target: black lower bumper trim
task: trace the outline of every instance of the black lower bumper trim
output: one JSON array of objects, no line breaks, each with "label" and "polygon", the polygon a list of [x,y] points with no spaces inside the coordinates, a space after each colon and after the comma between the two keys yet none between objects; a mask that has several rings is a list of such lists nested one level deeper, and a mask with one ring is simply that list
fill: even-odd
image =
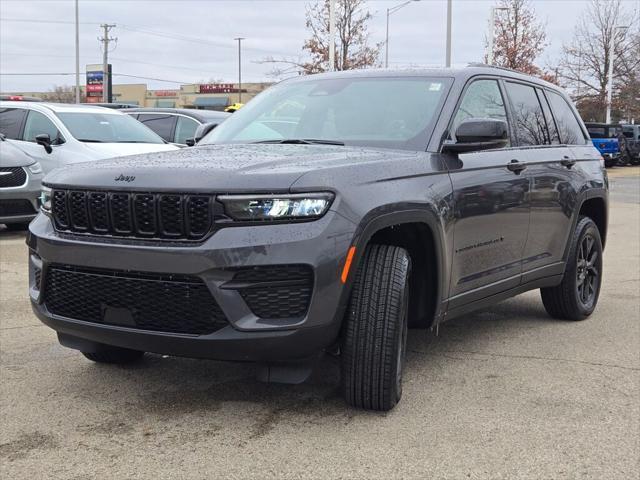
[{"label": "black lower bumper trim", "polygon": [[61,334],[92,342],[136,350],[183,357],[236,361],[269,362],[305,359],[332,345],[336,341],[339,330],[339,324],[313,328],[260,332],[241,332],[228,326],[210,335],[194,336],[145,331],[107,325],[101,325],[53,316],[40,305],[32,303],[34,312],[43,323]]}]

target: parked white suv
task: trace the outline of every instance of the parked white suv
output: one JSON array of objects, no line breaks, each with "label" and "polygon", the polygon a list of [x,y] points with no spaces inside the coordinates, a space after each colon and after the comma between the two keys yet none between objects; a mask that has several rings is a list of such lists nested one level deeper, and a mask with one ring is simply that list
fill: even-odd
[{"label": "parked white suv", "polygon": [[116,110],[94,106],[61,104],[37,102],[0,101],[0,132],[10,139],[16,140],[18,146],[39,161],[45,173],[57,167],[74,163],[149,152],[176,150],[176,146],[167,143],[154,132],[136,120]]}]

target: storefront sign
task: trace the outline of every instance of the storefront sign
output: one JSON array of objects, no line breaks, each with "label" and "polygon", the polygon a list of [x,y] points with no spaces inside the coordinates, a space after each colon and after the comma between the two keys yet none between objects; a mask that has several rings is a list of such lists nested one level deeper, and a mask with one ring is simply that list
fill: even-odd
[{"label": "storefront sign", "polygon": [[[222,84],[199,84],[199,93],[221,93],[219,94],[228,93],[238,93],[239,89],[235,85],[231,83],[226,83]],[[243,89],[243,93],[247,91]]]},{"label": "storefront sign", "polygon": [[174,97],[178,96],[179,92],[179,90],[153,90],[149,91],[149,96],[156,97]]}]

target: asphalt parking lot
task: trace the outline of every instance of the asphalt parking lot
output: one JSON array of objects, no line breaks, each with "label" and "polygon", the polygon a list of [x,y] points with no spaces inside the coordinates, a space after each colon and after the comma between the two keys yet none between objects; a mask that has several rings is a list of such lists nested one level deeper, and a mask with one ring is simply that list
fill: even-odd
[{"label": "asphalt parking lot", "polygon": [[52,330],[41,325],[31,312],[27,295],[26,247],[23,234],[0,230],[0,478],[31,478],[387,478],[554,478],[632,479],[640,475],[640,166],[611,170],[612,196],[609,239],[605,253],[605,278],[598,308],[590,319],[575,324],[547,318],[537,292],[531,292],[442,326],[439,333],[411,332],[403,398],[396,410],[386,414],[362,412],[346,407],[337,392],[338,366],[335,359],[325,358],[310,381],[300,386],[267,385],[256,382],[254,366],[148,355],[142,363],[127,367],[94,365],[77,353],[59,346]]}]

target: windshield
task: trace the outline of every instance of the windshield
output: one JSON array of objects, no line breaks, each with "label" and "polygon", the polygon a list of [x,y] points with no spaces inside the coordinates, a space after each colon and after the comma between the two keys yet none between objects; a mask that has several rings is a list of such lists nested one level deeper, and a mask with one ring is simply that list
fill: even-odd
[{"label": "windshield", "polygon": [[434,124],[451,82],[449,78],[405,77],[391,78],[377,77],[362,78],[314,79],[277,85],[257,97],[235,113],[203,139],[200,144],[270,142],[308,140],[312,142],[425,151]]},{"label": "windshield", "polygon": [[122,114],[107,114],[99,112],[65,112],[56,114],[74,137],[81,142],[98,143],[144,143],[159,144],[164,142],[157,134],[130,116]]}]

